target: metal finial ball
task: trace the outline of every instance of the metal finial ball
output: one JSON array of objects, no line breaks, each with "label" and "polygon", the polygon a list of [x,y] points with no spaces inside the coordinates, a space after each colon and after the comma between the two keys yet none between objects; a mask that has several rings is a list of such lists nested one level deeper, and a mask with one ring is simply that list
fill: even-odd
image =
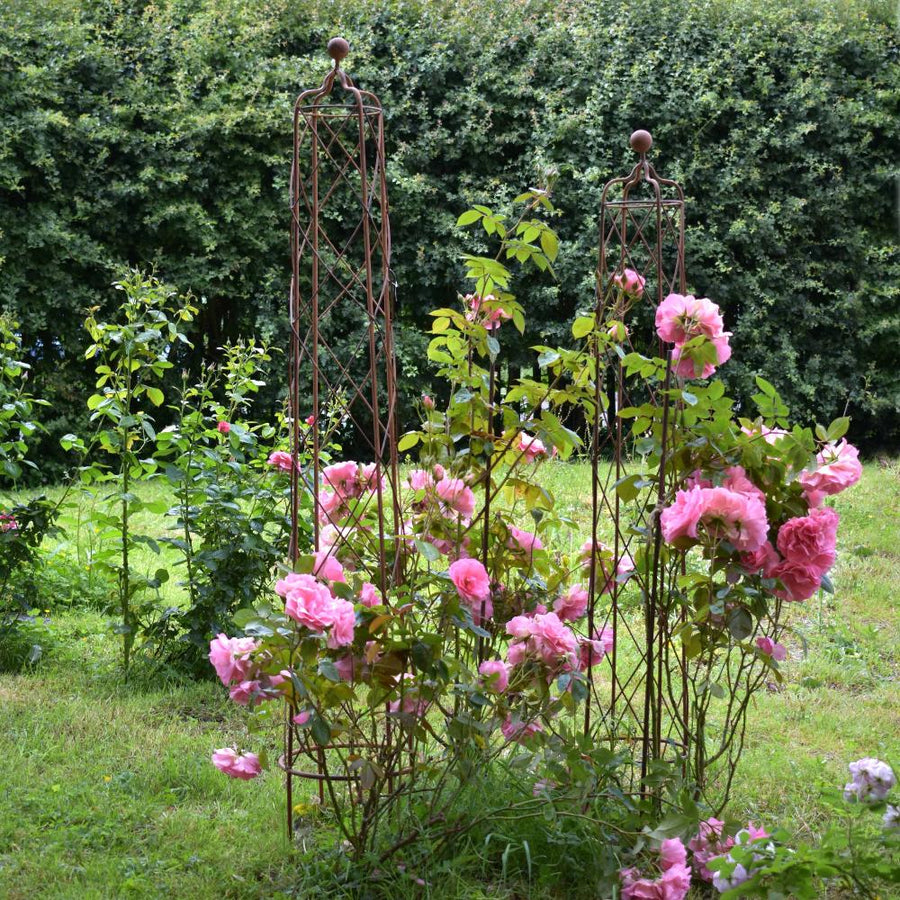
[{"label": "metal finial ball", "polygon": [[650,149],[653,143],[651,134],[645,130],[635,130],[630,137],[630,144],[634,151],[642,155],[646,154]]},{"label": "metal finial ball", "polygon": [[338,64],[348,55],[350,48],[349,42],[340,37],[334,37],[328,42],[327,49],[329,54],[334,61]]}]

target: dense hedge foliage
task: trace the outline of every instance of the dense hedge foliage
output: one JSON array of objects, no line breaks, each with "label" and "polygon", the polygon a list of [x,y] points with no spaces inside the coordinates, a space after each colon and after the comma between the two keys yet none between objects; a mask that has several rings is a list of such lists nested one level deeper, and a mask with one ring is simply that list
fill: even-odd
[{"label": "dense hedge foliage", "polygon": [[421,312],[452,299],[460,282],[461,238],[452,227],[463,208],[501,190],[516,192],[555,166],[562,246],[555,284],[544,277],[515,291],[530,307],[531,330],[522,344],[565,339],[566,319],[591,303],[599,196],[603,181],[631,166],[626,135],[640,125],[654,132],[659,170],[683,183],[690,201],[687,249],[690,286],[720,303],[734,330],[735,363],[725,377],[738,398],[751,394],[756,372],[773,381],[801,419],[854,414],[853,437],[874,447],[900,444],[900,382],[895,371],[900,332],[900,261],[894,216],[900,68],[890,9],[869,3],[726,2],[722,0],[539,0],[499,4],[486,0],[321,4],[300,0],[10,0],[0,12],[0,298],[21,324],[43,395],[55,401],[51,432],[73,431],[90,378],[81,356],[83,307],[115,303],[110,283],[125,264],[153,264],[161,276],[201,300],[192,366],[229,338],[254,333],[283,342],[288,271],[286,202],[292,99],[301,88],[318,83],[329,64],[321,48],[332,33],[346,34],[354,46],[347,66],[361,84],[380,93],[387,112],[395,256],[402,321],[397,353],[404,382],[411,395],[426,386]]}]

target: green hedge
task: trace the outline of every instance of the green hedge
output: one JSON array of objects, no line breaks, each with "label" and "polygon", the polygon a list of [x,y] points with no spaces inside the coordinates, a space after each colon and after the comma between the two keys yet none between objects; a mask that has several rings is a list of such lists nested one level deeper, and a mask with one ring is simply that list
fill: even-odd
[{"label": "green hedge", "polygon": [[516,192],[553,166],[561,172],[556,192],[563,245],[555,284],[544,278],[518,288],[531,309],[532,328],[520,351],[540,338],[567,340],[567,318],[591,304],[599,196],[603,182],[633,164],[626,136],[639,125],[654,132],[657,169],[682,181],[689,199],[687,265],[690,287],[721,302],[733,334],[734,360],[722,371],[736,397],[749,397],[756,372],[773,381],[801,417],[828,419],[848,409],[854,417],[853,438],[872,447],[900,447],[900,286],[894,183],[900,134],[898,45],[889,4],[704,0],[379,2],[318,3],[292,0],[9,0],[0,13],[0,299],[20,320],[44,394],[55,400],[53,430],[71,430],[83,398],[81,308],[113,303],[109,282],[124,264],[153,264],[162,277],[203,299],[195,356],[212,355],[225,338],[252,332],[284,341],[288,271],[286,197],[293,95],[326,72],[325,41],[339,31],[354,45],[347,65],[359,83],[379,93],[386,108],[392,217],[401,319],[397,356],[410,395],[427,385],[419,328],[425,310],[453,298],[461,280],[456,216],[471,203]]}]

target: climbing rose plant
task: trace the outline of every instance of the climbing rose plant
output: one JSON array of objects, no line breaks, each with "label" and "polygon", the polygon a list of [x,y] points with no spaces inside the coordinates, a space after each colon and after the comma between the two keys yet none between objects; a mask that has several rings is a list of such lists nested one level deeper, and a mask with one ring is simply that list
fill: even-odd
[{"label": "climbing rose plant", "polygon": [[[604,848],[613,860],[608,887],[617,884],[623,897],[684,898],[693,879],[711,880],[705,861],[761,836],[752,828],[732,839],[696,804],[707,765],[735,763],[742,744],[707,736],[710,697],[735,697],[731,727],[742,727],[748,699],[785,659],[781,606],[829,589],[839,518],[824,500],[856,482],[861,472],[855,451],[843,438],[847,420],[813,431],[794,425],[773,386],[760,377],[759,418],[737,418],[720,380],[710,380],[732,353],[720,309],[709,299],[671,293],[656,310],[655,335],[664,354],[648,356],[635,351],[625,314],[645,301],[645,278],[629,268],[613,274],[603,304],[573,323],[574,348],[536,347],[545,380],[520,378],[502,397],[496,387],[504,333],[525,330],[525,309],[510,292],[509,259],[550,271],[557,252],[556,236],[538,213],[554,214],[547,193],[535,189],[518,197],[521,212],[511,219],[480,206],[462,215],[460,225],[478,225],[501,242],[496,257],[465,256],[471,287],[457,307],[435,310],[428,355],[446,384],[446,405],[424,396],[421,428],[401,437],[399,449],[419,454],[397,493],[399,531],[385,535],[387,556],[401,561],[394,573],[379,569],[377,496],[390,503],[391,487],[377,464],[347,460],[323,467],[318,488],[319,546],[278,579],[271,601],[237,615],[245,636],[217,636],[209,657],[234,700],[259,722],[277,721],[280,700],[286,702],[298,746],[354,786],[345,793],[326,781],[337,827],[357,858],[382,841],[381,862],[426,834],[436,847],[471,827],[450,813],[467,780],[495,767],[526,789],[527,801],[589,819],[615,795],[621,815],[638,816],[636,834],[659,809],[632,790],[600,716],[585,730],[583,704],[600,702],[591,681],[609,679],[609,657],[620,638],[605,620],[612,592],[637,617],[642,607],[634,576],[651,564],[652,533],[636,541],[633,552],[579,536],[575,523],[560,515],[540,471],[551,456],[566,460],[583,442],[565,423],[569,411],[609,417],[596,374],[616,365],[647,402],[614,411],[629,426],[633,457],[617,488],[625,517],[659,522],[669,618],[686,663],[690,716],[680,724],[690,739],[681,758],[697,782],[678,836],[649,831],[658,852],[653,874],[634,854],[635,840]],[[213,764],[235,778],[253,778],[263,769],[264,755],[228,747],[215,751]],[[285,454],[270,462],[289,473],[295,463]],[[313,470],[302,465],[301,478],[309,486]]]}]

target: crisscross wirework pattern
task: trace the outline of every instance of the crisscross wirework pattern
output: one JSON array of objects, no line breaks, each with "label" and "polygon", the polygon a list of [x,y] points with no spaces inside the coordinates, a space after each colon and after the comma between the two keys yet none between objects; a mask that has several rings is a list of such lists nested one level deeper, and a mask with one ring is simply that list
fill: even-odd
[{"label": "crisscross wirework pattern", "polygon": [[[597,347],[596,409],[591,442],[592,474],[592,541],[612,541],[613,568],[641,545],[645,545],[644,563],[635,570],[626,587],[611,573],[599,571],[595,560],[590,573],[589,630],[609,625],[615,633],[609,678],[601,680],[591,668],[591,701],[585,707],[585,732],[592,730],[591,711],[599,716],[597,735],[605,733],[614,745],[623,741],[639,745],[641,779],[648,773],[651,762],[662,757],[667,747],[687,751],[687,695],[682,688],[685,662],[672,637],[681,616],[669,606],[679,568],[662,557],[658,503],[624,507],[615,485],[628,474],[625,436],[618,410],[650,401],[663,408],[662,456],[657,473],[657,498],[661,501],[665,494],[667,432],[677,412],[667,393],[672,373],[671,355],[660,343],[657,354],[668,360],[663,384],[644,386],[645,396],[634,397],[625,381],[621,359],[613,364]],[[651,140],[647,132],[635,132],[631,144],[641,157],[628,176],[612,179],[605,186],[601,196],[599,261],[596,276],[598,321],[628,319],[627,350],[634,350],[632,336],[646,352],[656,308],[670,292],[685,293],[684,244],[684,195],[678,183],[658,176],[646,156]],[[632,309],[617,309],[612,279],[630,269],[646,279],[642,296]]]}]

